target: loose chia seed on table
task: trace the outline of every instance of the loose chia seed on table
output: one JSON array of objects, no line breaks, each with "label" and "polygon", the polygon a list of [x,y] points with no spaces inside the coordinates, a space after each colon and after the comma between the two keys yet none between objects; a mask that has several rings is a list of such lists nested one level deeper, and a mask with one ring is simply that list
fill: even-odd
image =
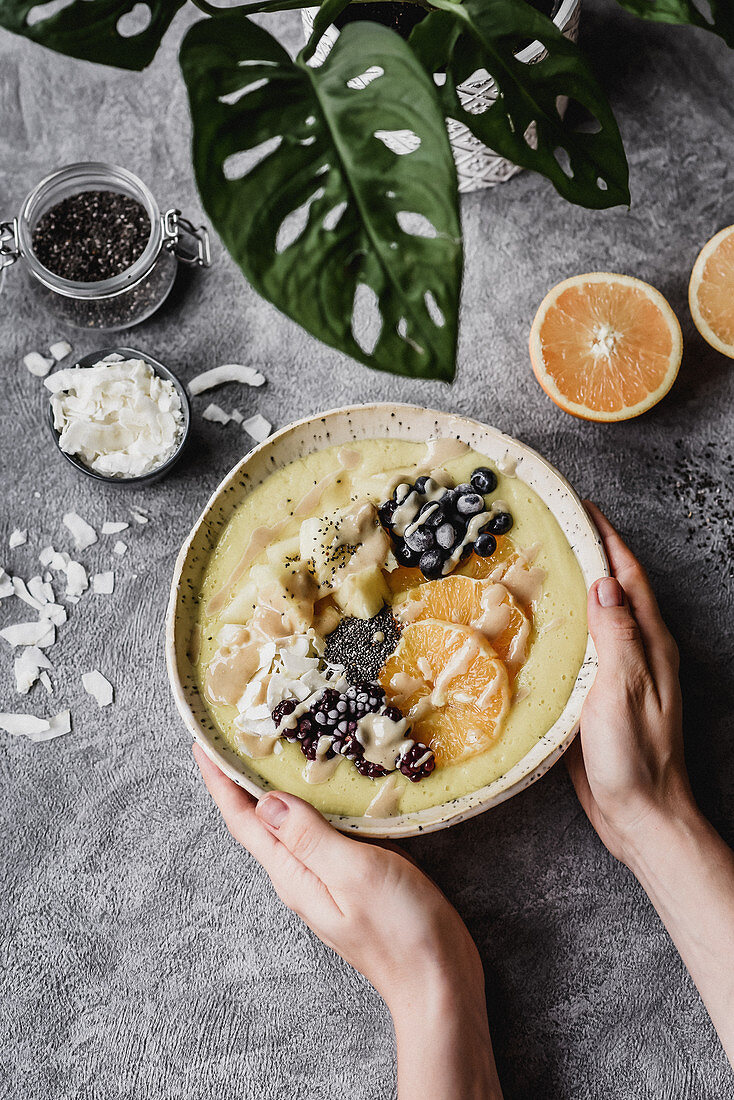
[{"label": "loose chia seed on table", "polygon": [[397,646],[400,639],[400,627],[388,609],[384,607],[377,615],[367,620],[345,616],[337,627],[326,639],[325,659],[330,663],[344,666],[347,680],[352,684],[369,681],[376,681],[380,670]]},{"label": "loose chia seed on table", "polygon": [[33,233],[33,247],[39,261],[51,272],[69,280],[86,283],[99,282],[126,271],[142,254],[150,237],[151,225],[144,207],[133,198],[113,191],[89,191],[71,195],[47,211],[38,222]]}]

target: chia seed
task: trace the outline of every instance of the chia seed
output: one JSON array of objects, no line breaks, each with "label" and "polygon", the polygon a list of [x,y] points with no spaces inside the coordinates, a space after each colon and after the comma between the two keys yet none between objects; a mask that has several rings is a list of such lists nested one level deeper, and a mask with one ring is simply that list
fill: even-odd
[{"label": "chia seed", "polygon": [[[345,616],[337,627],[326,639],[325,657],[327,662],[344,666],[346,677],[350,684],[376,681],[381,669],[398,644],[400,637],[400,627],[386,606],[377,615],[367,620]],[[375,639],[380,633],[384,639],[376,643]]]},{"label": "chia seed", "polygon": [[103,281],[127,270],[143,253],[150,237],[151,224],[144,207],[134,198],[112,191],[82,191],[64,199],[46,212],[37,223],[33,233],[33,249],[38,259],[48,270],[61,277],[77,282],[90,283]]}]

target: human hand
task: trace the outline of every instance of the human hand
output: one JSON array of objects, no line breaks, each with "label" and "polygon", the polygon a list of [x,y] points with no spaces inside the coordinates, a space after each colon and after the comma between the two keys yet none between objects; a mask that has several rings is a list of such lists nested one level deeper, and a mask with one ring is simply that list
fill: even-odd
[{"label": "human hand", "polygon": [[223,774],[197,744],[193,751],[205,782],[232,836],[262,864],[283,903],[301,917],[317,936],[366,977],[385,999],[393,1017],[397,1036],[400,1100],[435,1095],[443,1098],[500,1097],[487,1025],[483,970],[478,952],[460,916],[434,883],[404,855],[392,849],[348,838],[336,830],[311,806],[293,795],[277,792],[265,794],[258,802]]},{"label": "human hand", "polygon": [[586,699],[581,715],[580,734],[566,755],[567,765],[579,800],[605,846],[624,863],[634,862],[636,849],[646,825],[693,811],[694,805],[684,761],[682,735],[682,710],[678,673],[679,659],[676,645],[664,622],[644,569],[600,510],[589,502],[587,509],[599,529],[610,563],[612,576],[595,582],[588,593],[588,627],[600,659],[595,682]]}]

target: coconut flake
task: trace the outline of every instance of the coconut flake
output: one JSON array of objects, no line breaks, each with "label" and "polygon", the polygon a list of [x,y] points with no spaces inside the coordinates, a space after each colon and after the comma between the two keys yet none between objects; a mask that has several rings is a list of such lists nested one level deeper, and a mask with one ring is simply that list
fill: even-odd
[{"label": "coconut flake", "polygon": [[61,625],[67,621],[67,614],[66,610],[62,605],[54,603],[42,605],[41,612],[41,618],[46,619],[58,626]]},{"label": "coconut flake", "polygon": [[258,387],[264,384],[265,378],[260,372],[249,366],[238,364],[224,364],[197,375],[188,384],[189,393],[194,396],[228,382],[237,382],[254,387]]},{"label": "coconut flake", "polygon": [[14,588],[11,576],[6,573],[4,569],[0,566],[0,599],[6,598],[14,594]]},{"label": "coconut flake", "polygon": [[39,647],[29,646],[24,649],[14,662],[14,671],[16,686],[16,691],[20,694],[27,694],[38,679],[42,669],[52,668],[51,663]]},{"label": "coconut flake", "polygon": [[28,534],[27,529],[23,529],[15,528],[9,538],[9,547],[12,549],[27,543],[27,536]]},{"label": "coconut flake", "polygon": [[104,535],[108,535],[117,534],[129,528],[129,523],[122,521],[116,522],[106,522],[102,525],[101,532]]},{"label": "coconut flake", "polygon": [[0,727],[12,735],[23,736],[34,742],[46,741],[71,732],[71,716],[70,711],[66,710],[48,719],[39,718],[33,715],[5,713],[0,713]]},{"label": "coconut flake", "polygon": [[40,682],[46,691],[49,695],[53,694],[53,688],[51,680],[47,671],[44,670],[40,672],[39,679]]},{"label": "coconut flake", "polygon": [[94,698],[100,708],[110,705],[113,700],[113,686],[99,670],[93,670],[82,675],[82,681],[85,691]]},{"label": "coconut flake", "polygon": [[121,557],[127,552],[127,546],[122,540],[117,540],[113,547],[113,552],[117,555]]},{"label": "coconut flake", "polygon": [[18,646],[35,646],[46,648],[55,643],[55,625],[47,619],[35,621],[17,623],[0,630],[0,635],[14,648]]},{"label": "coconut flake", "polygon": [[24,581],[19,577],[12,577],[12,583],[15,595],[35,610],[40,611],[44,605],[44,601],[34,598],[29,591]]},{"label": "coconut flake", "polygon": [[224,425],[229,424],[231,417],[221,407],[214,403],[210,403],[202,414],[203,419]]},{"label": "coconut flake", "polygon": [[237,409],[233,409],[230,415],[230,419],[239,425],[243,424],[244,418],[241,412]]},{"label": "coconut flake", "polygon": [[247,433],[258,443],[264,442],[267,438],[272,430],[272,426],[263,416],[258,413],[249,418],[243,422],[242,426]]},{"label": "coconut flake", "polygon": [[43,378],[47,376],[54,365],[54,358],[49,359],[36,352],[27,353],[23,358],[23,362],[27,369],[33,376]]},{"label": "coconut flake", "polygon": [[94,594],[111,594],[114,590],[114,573],[111,571],[92,575],[92,590]]},{"label": "coconut flake", "polygon": [[66,512],[63,517],[63,523],[70,531],[74,540],[76,550],[82,550],[97,542],[97,535],[93,527],[75,512]]},{"label": "coconut flake", "polygon": [[49,351],[54,360],[58,362],[64,359],[70,355],[72,351],[72,346],[66,341],[58,341],[50,346]]},{"label": "coconut flake", "polygon": [[66,594],[68,597],[77,598],[88,588],[88,581],[87,572],[82,564],[71,560],[66,564],[66,575],[67,579]]},{"label": "coconut flake", "polygon": [[46,603],[55,603],[55,598],[54,591],[49,581],[43,579],[39,574],[29,579],[27,585],[30,595],[42,605]]},{"label": "coconut flake", "polygon": [[141,525],[149,523],[149,517],[140,511],[131,510],[130,514],[135,522]]}]

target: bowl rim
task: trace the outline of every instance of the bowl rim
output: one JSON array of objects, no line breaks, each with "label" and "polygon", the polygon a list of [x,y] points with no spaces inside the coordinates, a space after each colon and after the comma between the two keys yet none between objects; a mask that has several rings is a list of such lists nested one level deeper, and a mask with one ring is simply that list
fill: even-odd
[{"label": "bowl rim", "polygon": [[[261,785],[238,769],[216,747],[189,705],[178,658],[188,661],[186,654],[179,654],[176,642],[178,599],[183,592],[182,577],[193,543],[211,512],[253,458],[309,425],[325,425],[328,420],[379,411],[414,413],[435,417],[440,435],[475,431],[505,447],[507,454],[518,452],[517,461],[526,458],[538,466],[574,509],[585,551],[594,564],[585,570],[575,547],[571,547],[581,568],[588,589],[587,573],[592,572],[599,577],[609,575],[609,563],[599,534],[582,501],[565,477],[546,459],[530,446],[470,416],[405,403],[389,402],[369,402],[326,410],[291,422],[252,449],[225,475],[206,503],[178,553],[174,567],[165,622],[165,654],[169,683],[179,715],[194,739],[223,773],[257,799],[275,787]],[[352,817],[347,815],[324,813],[325,818],[343,832],[376,838],[403,838],[431,832],[459,823],[503,802],[536,781],[559,759],[577,735],[581,705],[591,686],[597,665],[596,652],[589,634],[583,662],[566,704],[555,723],[518,762],[490,784],[441,804],[390,818]],[[304,453],[309,454],[334,444],[334,440]],[[390,438],[386,428],[384,437],[376,434],[356,438]],[[273,467],[273,471],[292,462],[293,458]],[[524,482],[537,492],[539,487],[528,481]],[[529,756],[539,758],[528,763]]]},{"label": "bowl rim", "polygon": [[79,472],[96,481],[116,486],[138,486],[158,480],[165,476],[179,460],[188,441],[191,427],[191,407],[189,397],[185,386],[173,371],[148,353],[128,346],[114,346],[89,353],[76,359],[71,367],[63,366],[63,361],[57,362],[49,373],[48,377],[65,369],[92,367],[114,353],[121,355],[126,359],[138,358],[147,363],[153,371],[165,380],[171,381],[180,399],[183,418],[182,434],[178,446],[165,462],[147,473],[128,478],[102,474],[91,469],[75,456],[62,450],[60,446],[59,434],[54,423],[53,409],[49,399],[47,407],[47,420],[57,449],[66,461]]}]

